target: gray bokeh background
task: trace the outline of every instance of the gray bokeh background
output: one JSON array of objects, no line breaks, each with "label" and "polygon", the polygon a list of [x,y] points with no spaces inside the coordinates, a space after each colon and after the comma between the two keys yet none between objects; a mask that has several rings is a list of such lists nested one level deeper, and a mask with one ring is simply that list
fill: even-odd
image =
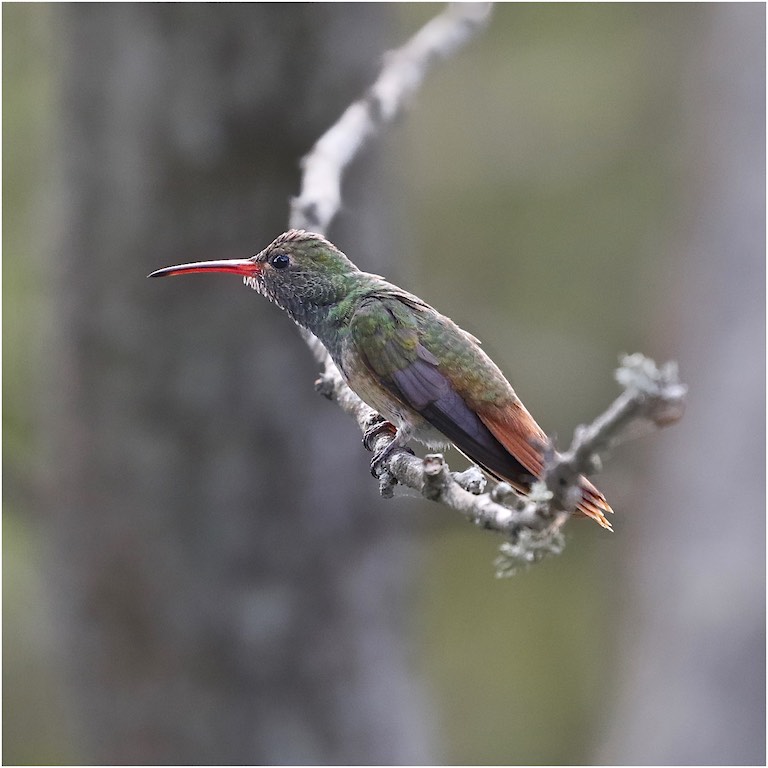
[{"label": "gray bokeh background", "polygon": [[576,424],[591,419],[618,393],[611,374],[622,351],[677,359],[691,395],[681,424],[617,449],[598,481],[617,513],[613,536],[585,522],[571,522],[565,554],[504,582],[492,577],[498,539],[417,498],[380,501],[353,423],[312,391],[314,365],[289,321],[231,277],[148,283],[143,275],[165,263],[251,254],[286,227],[288,197],[298,191],[298,159],[375,75],[382,57],[439,9],[425,4],[83,5],[12,4],[3,6],[3,512],[3,758],[6,763],[172,762],[749,764],[765,760],[765,10],[761,4],[499,4],[488,31],[431,76],[407,116],[353,167],[332,239],[363,268],[381,272],[429,301],[481,339],[544,428],[566,444]]}]

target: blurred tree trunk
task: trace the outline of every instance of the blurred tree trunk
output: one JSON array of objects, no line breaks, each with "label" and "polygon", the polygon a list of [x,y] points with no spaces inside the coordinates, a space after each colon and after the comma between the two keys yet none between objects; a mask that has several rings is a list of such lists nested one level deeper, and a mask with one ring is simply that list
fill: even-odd
[{"label": "blurred tree trunk", "polygon": [[[416,763],[430,760],[416,686],[408,671],[405,617],[410,555],[402,514],[378,501],[355,426],[313,392],[314,364],[287,317],[229,277],[147,282],[149,270],[179,261],[251,255],[286,227],[289,196],[298,192],[298,159],[374,76],[386,44],[387,7],[360,4],[70,4],[56,8],[61,41],[58,224],[45,275],[56,294],[48,369],[50,400],[44,429],[51,437],[48,506],[61,643],[83,728],[84,763]],[[383,269],[382,255],[397,250],[381,177],[384,170],[370,157],[349,195],[345,218],[355,225],[331,234],[363,267]]]},{"label": "blurred tree trunk", "polygon": [[663,439],[648,472],[647,505],[632,523],[636,556],[630,564],[625,624],[621,649],[623,688],[600,759],[607,764],[765,764],[765,434],[765,240],[764,231],[765,193],[765,6],[747,4],[706,6],[687,74],[684,110],[690,147],[705,147],[695,157],[685,156],[689,171],[682,182],[692,201],[683,239],[685,273],[667,276],[676,291],[673,312],[657,319],[657,331],[671,357],[679,357],[683,380],[691,384],[688,411],[683,421]]}]

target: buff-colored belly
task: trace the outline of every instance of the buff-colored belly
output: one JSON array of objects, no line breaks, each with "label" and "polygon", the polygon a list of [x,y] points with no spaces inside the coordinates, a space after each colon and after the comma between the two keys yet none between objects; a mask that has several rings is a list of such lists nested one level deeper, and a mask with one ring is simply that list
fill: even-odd
[{"label": "buff-colored belly", "polygon": [[404,435],[415,439],[432,448],[445,448],[452,443],[417,412],[388,392],[376,379],[369,369],[356,356],[347,353],[342,355],[341,373],[349,386],[363,401],[396,426]]}]

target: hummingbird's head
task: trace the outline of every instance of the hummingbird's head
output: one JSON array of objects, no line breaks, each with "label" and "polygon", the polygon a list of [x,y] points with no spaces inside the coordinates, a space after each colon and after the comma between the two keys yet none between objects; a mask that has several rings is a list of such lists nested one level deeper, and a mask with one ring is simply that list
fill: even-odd
[{"label": "hummingbird's head", "polygon": [[289,230],[276,238],[271,244],[251,258],[200,262],[165,268],[152,273],[149,277],[154,277],[202,272],[223,272],[241,275],[245,284],[268,298],[291,314],[300,314],[299,307],[323,306],[335,303],[345,296],[349,289],[351,278],[360,271],[338,248],[321,235],[300,230]]}]

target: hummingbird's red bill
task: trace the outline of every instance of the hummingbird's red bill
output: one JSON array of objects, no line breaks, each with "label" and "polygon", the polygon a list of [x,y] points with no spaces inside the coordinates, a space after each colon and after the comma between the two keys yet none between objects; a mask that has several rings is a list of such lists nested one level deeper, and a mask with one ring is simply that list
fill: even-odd
[{"label": "hummingbird's red bill", "polygon": [[230,259],[226,260],[215,260],[198,262],[167,267],[152,272],[148,277],[157,277],[172,276],[184,274],[215,272],[236,274],[246,277],[253,277],[260,273],[262,267],[252,259]]}]

